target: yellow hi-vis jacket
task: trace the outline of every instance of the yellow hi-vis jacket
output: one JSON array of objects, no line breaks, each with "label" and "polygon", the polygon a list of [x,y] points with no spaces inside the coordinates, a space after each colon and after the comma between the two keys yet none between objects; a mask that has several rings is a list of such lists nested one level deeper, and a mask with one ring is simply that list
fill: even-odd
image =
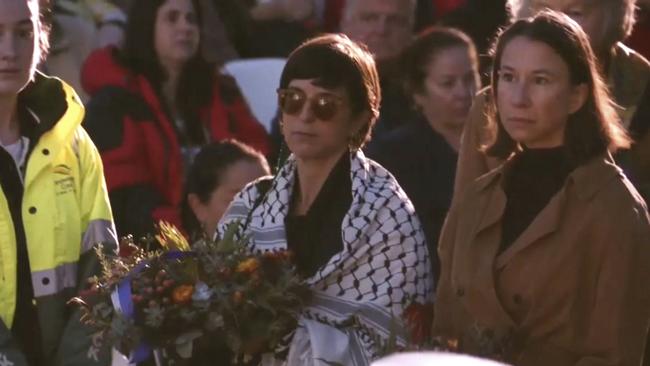
[{"label": "yellow hi-vis jacket", "polygon": [[[85,286],[88,278],[99,273],[98,262],[93,248],[98,242],[114,251],[116,239],[100,155],[81,125],[85,109],[73,89],[58,79],[37,74],[36,78],[24,93],[31,94],[19,100],[29,100],[35,103],[26,105],[41,123],[51,123],[52,127],[37,140],[29,143],[35,145],[27,160],[24,178],[24,191],[21,209],[33,286],[39,321],[44,355],[48,365],[103,365],[98,354],[99,340],[91,338],[89,330],[79,322],[79,312],[67,306],[66,302]],[[17,291],[17,243],[11,214],[6,195],[0,188],[0,357],[21,364],[19,352],[1,340],[10,337],[9,330],[14,319]],[[63,114],[48,121],[44,115],[58,108]]]}]

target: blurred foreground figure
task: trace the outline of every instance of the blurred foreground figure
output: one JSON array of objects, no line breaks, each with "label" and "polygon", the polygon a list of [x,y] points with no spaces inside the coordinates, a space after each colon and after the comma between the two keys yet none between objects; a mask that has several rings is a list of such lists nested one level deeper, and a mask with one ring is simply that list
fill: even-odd
[{"label": "blurred foreground figure", "polygon": [[372,363],[371,366],[505,366],[504,364],[460,354],[431,352],[414,352],[410,353],[397,354],[385,357]]},{"label": "blurred foreground figure", "polygon": [[80,323],[80,313],[65,304],[87,285],[87,279],[100,271],[94,247],[101,242],[106,250],[115,250],[116,240],[100,157],[93,143],[80,125],[84,112],[83,105],[72,88],[58,79],[48,77],[36,71],[36,66],[47,51],[47,33],[39,16],[39,2],[35,0],[1,0],[0,5],[0,364],[16,366],[75,366],[106,365],[110,363],[110,350],[103,346],[102,337]]}]

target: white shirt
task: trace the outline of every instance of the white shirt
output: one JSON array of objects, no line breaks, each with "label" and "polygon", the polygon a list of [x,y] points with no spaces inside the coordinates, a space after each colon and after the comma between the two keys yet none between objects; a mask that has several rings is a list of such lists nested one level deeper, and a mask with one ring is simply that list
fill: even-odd
[{"label": "white shirt", "polygon": [[24,172],[24,168],[29,147],[30,140],[26,137],[22,136],[15,142],[7,145],[5,145],[0,142],[0,146],[11,155],[15,163],[22,183],[23,180]]}]

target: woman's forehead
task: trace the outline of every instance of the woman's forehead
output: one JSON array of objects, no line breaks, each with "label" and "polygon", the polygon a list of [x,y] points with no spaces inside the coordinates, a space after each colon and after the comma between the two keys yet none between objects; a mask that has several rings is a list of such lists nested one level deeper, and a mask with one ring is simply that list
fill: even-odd
[{"label": "woman's forehead", "polygon": [[324,93],[333,94],[343,96],[347,94],[345,88],[342,86],[333,88],[329,88],[319,85],[320,84],[317,79],[293,79],[289,82],[288,87],[291,88],[299,89],[309,94]]},{"label": "woman's forehead", "polygon": [[544,42],[533,40],[523,36],[518,36],[509,41],[505,46],[500,62],[502,69],[511,69],[520,72],[545,73],[549,74],[560,75],[569,74],[568,66],[565,61],[551,46]]},{"label": "woman's forehead", "polygon": [[0,26],[12,26],[20,23],[31,22],[38,17],[38,1],[34,0],[0,0]]}]

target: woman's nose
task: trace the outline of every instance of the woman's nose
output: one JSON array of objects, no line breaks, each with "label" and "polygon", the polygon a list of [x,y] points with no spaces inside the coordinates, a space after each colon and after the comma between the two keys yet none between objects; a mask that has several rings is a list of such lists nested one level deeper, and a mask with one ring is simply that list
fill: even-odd
[{"label": "woman's nose", "polygon": [[301,108],[299,115],[300,119],[305,122],[309,123],[315,121],[316,118],[313,112],[311,105],[311,99],[307,99]]},{"label": "woman's nose", "polygon": [[17,53],[17,48],[16,50],[17,43],[14,36],[11,32],[4,32],[0,36],[0,59],[3,61],[14,61],[16,57]]},{"label": "woman's nose", "polygon": [[530,97],[528,85],[524,82],[519,82],[512,86],[511,96],[510,100],[513,105],[519,107],[526,107],[530,105]]}]

